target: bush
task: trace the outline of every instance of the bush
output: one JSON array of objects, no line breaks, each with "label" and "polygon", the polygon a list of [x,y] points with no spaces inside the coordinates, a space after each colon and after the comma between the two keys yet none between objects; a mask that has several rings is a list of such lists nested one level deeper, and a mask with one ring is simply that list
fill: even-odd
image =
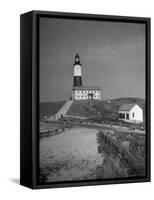
[{"label": "bush", "polygon": [[[98,132],[97,137],[97,141],[99,145],[98,148],[98,152],[102,154],[104,158],[104,162],[99,170],[99,175],[108,178],[114,178],[132,176],[141,176],[145,174],[145,162],[144,139],[146,138],[136,135],[132,135],[132,137],[127,137],[128,135],[127,133],[119,134],[118,132],[113,136],[110,132],[106,133],[105,134],[102,130]],[[129,149],[122,146],[122,143],[126,141],[129,141],[130,146],[134,145],[134,150],[129,151]]]}]

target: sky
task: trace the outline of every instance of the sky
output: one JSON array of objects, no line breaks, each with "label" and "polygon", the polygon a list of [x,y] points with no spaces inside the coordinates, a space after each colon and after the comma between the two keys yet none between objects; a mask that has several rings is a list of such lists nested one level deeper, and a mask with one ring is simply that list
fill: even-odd
[{"label": "sky", "polygon": [[73,84],[73,69],[74,57],[77,52],[80,56],[80,60],[82,64],[82,81],[84,86],[100,86],[102,93],[102,99],[111,99],[123,97],[134,97],[145,98],[145,24],[115,22],[78,20],[69,19],[43,18],[40,18],[40,95],[40,102],[47,102],[67,100],[71,95]]}]

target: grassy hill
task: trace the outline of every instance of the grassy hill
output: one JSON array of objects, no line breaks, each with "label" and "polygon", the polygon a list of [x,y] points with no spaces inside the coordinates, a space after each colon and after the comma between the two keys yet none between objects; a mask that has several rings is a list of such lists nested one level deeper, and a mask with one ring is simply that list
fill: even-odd
[{"label": "grassy hill", "polygon": [[112,103],[113,104],[114,104],[119,107],[124,104],[137,104],[143,108],[144,110],[145,104],[145,100],[140,98],[119,98],[110,100]]},{"label": "grassy hill", "polygon": [[113,105],[109,103],[106,101],[77,101],[73,103],[71,107],[67,113],[69,115],[76,115],[85,117],[90,118],[94,118],[107,117],[116,118],[118,117],[117,113],[118,109],[118,107],[113,104]]},{"label": "grassy hill", "polygon": [[73,103],[70,109],[67,114],[70,115],[76,115],[91,118],[97,118],[95,117],[103,118],[106,120],[114,120],[118,119],[119,115],[118,116],[118,111],[121,105],[128,103],[135,103],[141,106],[143,109],[143,111],[145,106],[145,102],[143,99],[135,98],[119,98],[117,99],[110,100],[104,101],[77,101]]},{"label": "grassy hill", "polygon": [[56,114],[63,105],[64,105],[65,101],[62,101],[58,102],[46,102],[40,103],[40,119],[44,119],[45,116],[50,117],[52,115]]},{"label": "grassy hill", "polygon": [[[119,99],[115,99],[103,101],[91,101],[87,100],[81,101],[74,101],[71,107],[67,113],[68,114],[66,115],[79,116],[100,120],[107,121],[114,121],[118,120],[119,117],[118,112],[120,106],[127,103],[135,103],[139,105],[143,108],[143,112],[145,109],[145,102],[143,99],[137,98],[117,98]],[[48,117],[56,113],[62,107],[65,102],[66,101],[61,101],[63,102],[59,102],[41,103],[40,106],[40,116],[42,120],[46,115]]]}]

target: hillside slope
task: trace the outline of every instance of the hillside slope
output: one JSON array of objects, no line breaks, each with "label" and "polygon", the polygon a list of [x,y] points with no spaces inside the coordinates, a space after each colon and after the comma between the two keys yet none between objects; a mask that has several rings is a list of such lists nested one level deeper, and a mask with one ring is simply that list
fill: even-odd
[{"label": "hillside slope", "polygon": [[145,102],[143,99],[135,98],[117,98],[119,99],[115,99],[107,101],[75,101],[67,113],[69,115],[74,115],[81,116],[89,118],[97,118],[102,119],[105,121],[113,121],[118,120],[119,116],[118,111],[121,105],[125,104],[134,103],[138,104],[139,105],[143,108],[143,112],[144,114],[145,106]]},{"label": "hillside slope", "polygon": [[[82,101],[74,101],[70,108],[66,114],[68,115],[85,117],[90,118],[94,118],[112,121],[118,120],[119,115],[118,114],[118,110],[121,105],[128,103],[135,103],[139,105],[143,108],[143,113],[145,109],[145,102],[143,99],[137,98],[117,98],[119,99],[114,99],[107,101],[90,101],[86,100]],[[52,115],[57,113],[64,104],[66,102],[64,101],[60,102],[40,103],[40,119],[44,119],[45,116],[49,117]]]},{"label": "hillside slope", "polygon": [[144,110],[145,104],[145,100],[140,98],[116,98],[118,99],[114,99],[110,100],[112,103],[119,107],[124,104],[137,104],[143,108]]},{"label": "hillside slope", "polygon": [[117,114],[118,107],[114,105],[107,103],[109,102],[103,101],[77,101],[73,103],[71,107],[67,113],[69,115],[76,115],[85,117],[90,118],[105,117],[109,117],[109,116],[113,118],[117,118],[118,117]]},{"label": "hillside slope", "polygon": [[46,102],[40,103],[40,118],[41,120],[44,119],[45,116],[48,118],[52,115],[56,114],[65,103],[65,101],[62,101],[58,102]]}]

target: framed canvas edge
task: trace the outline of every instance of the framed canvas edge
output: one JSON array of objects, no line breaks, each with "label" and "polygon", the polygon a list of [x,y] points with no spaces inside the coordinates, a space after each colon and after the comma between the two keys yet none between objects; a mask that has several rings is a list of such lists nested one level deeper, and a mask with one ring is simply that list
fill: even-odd
[{"label": "framed canvas edge", "polygon": [[[145,182],[150,182],[151,180],[151,127],[150,129],[151,123],[151,111],[150,113],[151,105],[151,100],[150,102],[151,95],[150,90],[151,92],[151,74],[150,70],[151,62],[150,64],[151,49],[150,45],[151,39],[150,30],[151,22],[151,18],[135,17],[120,16],[108,15],[97,15],[93,14],[73,13],[58,12],[44,11],[31,11],[33,16],[32,41],[32,159],[33,157],[32,170],[33,174],[32,181],[33,179],[31,189],[55,188],[63,187],[86,186],[102,185],[113,184],[134,183]],[[38,150],[37,146],[38,140],[38,126],[39,120],[38,122],[39,113],[38,109],[39,105],[38,98],[39,97],[38,92],[39,88],[38,86],[39,82],[38,63],[38,37],[37,33],[38,29],[37,25],[37,21],[40,16],[48,16],[57,18],[58,17],[62,18],[85,19],[89,20],[92,19],[96,20],[100,19],[100,21],[109,19],[111,21],[119,21],[136,23],[145,23],[146,27],[146,74],[145,72],[146,78],[146,128],[147,138],[146,142],[147,148],[146,162],[147,167],[146,172],[146,177],[134,178],[115,179],[99,180],[81,181],[61,182],[45,184],[38,184],[38,171],[39,173],[38,166]]]},{"label": "framed canvas edge", "polygon": [[[31,47],[32,45],[32,14],[33,16],[32,11],[31,13],[22,15],[20,15],[20,184],[24,186],[32,188],[33,187],[32,180],[32,173],[33,175],[32,168],[33,159],[32,152],[32,121],[32,114],[31,116],[32,108],[32,102],[31,104],[32,96],[32,73],[31,69],[33,68],[31,60],[33,55]],[[29,147],[28,149],[27,147],[27,143]],[[28,81],[28,83],[25,82]]]}]

